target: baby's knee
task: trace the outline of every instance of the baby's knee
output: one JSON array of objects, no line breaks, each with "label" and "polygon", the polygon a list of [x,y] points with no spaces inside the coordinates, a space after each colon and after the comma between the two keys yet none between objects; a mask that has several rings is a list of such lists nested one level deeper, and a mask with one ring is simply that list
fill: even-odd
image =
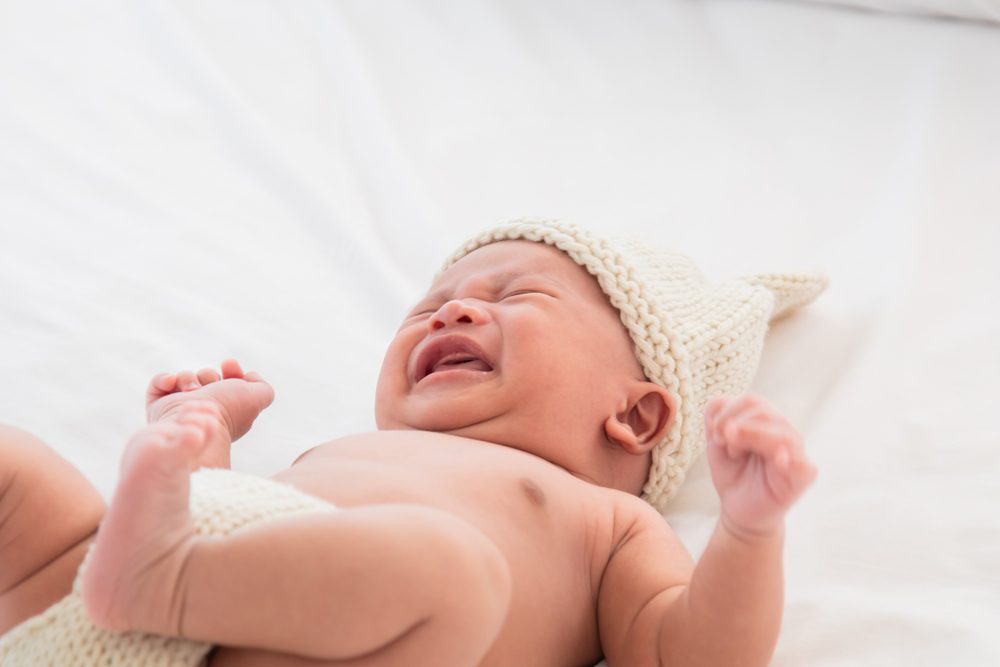
[{"label": "baby's knee", "polygon": [[103,498],[79,472],[35,436],[14,427],[0,425],[0,553],[0,593],[9,597],[17,590],[26,590],[22,585],[29,581],[39,581],[37,577],[59,578],[53,573],[67,568],[66,594],[77,565],[58,565],[54,571],[48,567],[57,562],[64,564],[74,550],[94,533],[104,512]]},{"label": "baby's knee", "polygon": [[26,431],[8,424],[0,423],[0,461],[4,462],[4,467],[12,466],[31,454],[32,451],[47,447],[37,437]]},{"label": "baby's knee", "polygon": [[[40,503],[51,510],[69,507],[88,511],[99,519],[104,510],[103,498],[93,486],[74,466],[36,436],[24,430],[0,423],[0,483],[8,484],[13,492],[19,486],[26,492],[31,492],[32,497],[44,496],[45,501]],[[81,512],[73,512],[74,516]]]},{"label": "baby's knee", "polygon": [[0,423],[0,474],[8,478],[15,478],[23,474],[45,469],[55,463],[57,468],[70,466],[51,448],[36,436],[24,430],[11,425]]},{"label": "baby's knee", "polygon": [[[48,447],[38,438],[24,430],[5,424],[0,424],[0,499],[7,496],[10,503],[9,496],[15,494],[15,481],[22,487],[24,478],[32,476],[35,471],[43,469],[48,453]],[[19,504],[21,499],[16,499]]]},{"label": "baby's knee", "polygon": [[[74,544],[94,532],[105,511],[105,503],[99,492],[74,466],[34,435],[15,427],[0,423],[0,530],[7,530],[34,545],[46,545],[54,549],[61,545]],[[26,533],[15,531],[15,525],[32,526]]]}]

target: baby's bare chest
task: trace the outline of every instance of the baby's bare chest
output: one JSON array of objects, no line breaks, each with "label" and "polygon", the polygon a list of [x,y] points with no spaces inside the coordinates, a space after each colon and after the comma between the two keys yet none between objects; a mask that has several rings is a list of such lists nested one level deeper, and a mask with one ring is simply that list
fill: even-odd
[{"label": "baby's bare chest", "polygon": [[542,568],[550,562],[574,554],[574,563],[583,564],[589,555],[603,567],[603,542],[610,541],[614,512],[613,503],[608,501],[613,492],[593,485],[540,458],[506,447],[457,437],[417,431],[384,431],[339,439],[311,450],[291,467],[273,477],[343,508],[386,503],[411,503],[435,507],[466,520],[495,541],[510,557],[530,556],[531,569]]},{"label": "baby's bare chest", "polygon": [[[447,511],[479,528],[506,556],[514,581],[509,618],[494,648],[498,665],[517,654],[539,664],[581,664],[600,654],[596,618],[596,591],[615,540],[613,493],[590,484],[537,457],[493,444],[422,432],[388,431],[349,437],[318,447],[276,478],[344,508],[376,503],[414,503]],[[540,625],[538,618],[550,619]]]}]

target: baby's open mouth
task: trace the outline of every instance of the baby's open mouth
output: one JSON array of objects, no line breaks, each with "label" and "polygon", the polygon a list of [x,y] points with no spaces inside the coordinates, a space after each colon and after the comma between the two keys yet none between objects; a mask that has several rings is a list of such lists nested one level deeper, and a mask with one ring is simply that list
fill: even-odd
[{"label": "baby's open mouth", "polygon": [[419,382],[429,375],[445,371],[458,370],[485,372],[492,372],[495,368],[475,341],[463,336],[451,335],[431,341],[418,357],[415,380]]},{"label": "baby's open mouth", "polygon": [[457,368],[462,368],[466,370],[475,370],[487,372],[493,368],[483,360],[476,357],[463,354],[451,354],[436,363],[428,370],[427,375],[442,370],[447,370]]}]

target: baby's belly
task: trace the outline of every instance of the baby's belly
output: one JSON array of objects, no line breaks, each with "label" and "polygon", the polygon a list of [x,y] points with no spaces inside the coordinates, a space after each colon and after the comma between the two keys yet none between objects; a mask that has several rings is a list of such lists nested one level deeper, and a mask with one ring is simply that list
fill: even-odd
[{"label": "baby's belly", "polygon": [[596,663],[601,655],[596,622],[596,589],[613,544],[613,492],[590,484],[537,457],[497,445],[437,434],[407,431],[387,431],[342,439],[316,449],[275,478],[345,508],[375,503],[414,503],[442,509],[469,522],[490,538],[507,558],[513,581],[511,609],[502,632],[483,665],[576,665]]}]

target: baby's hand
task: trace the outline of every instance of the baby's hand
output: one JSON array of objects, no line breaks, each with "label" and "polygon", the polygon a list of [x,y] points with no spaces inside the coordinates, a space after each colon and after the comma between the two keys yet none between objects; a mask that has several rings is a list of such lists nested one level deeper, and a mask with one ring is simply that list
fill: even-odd
[{"label": "baby's hand", "polygon": [[786,511],[814,480],[818,471],[806,457],[801,436],[789,422],[760,397],[747,394],[739,397],[717,397],[708,402],[705,414],[707,453],[713,481],[721,500],[723,519],[732,529],[751,534],[767,534],[780,528]]}]

